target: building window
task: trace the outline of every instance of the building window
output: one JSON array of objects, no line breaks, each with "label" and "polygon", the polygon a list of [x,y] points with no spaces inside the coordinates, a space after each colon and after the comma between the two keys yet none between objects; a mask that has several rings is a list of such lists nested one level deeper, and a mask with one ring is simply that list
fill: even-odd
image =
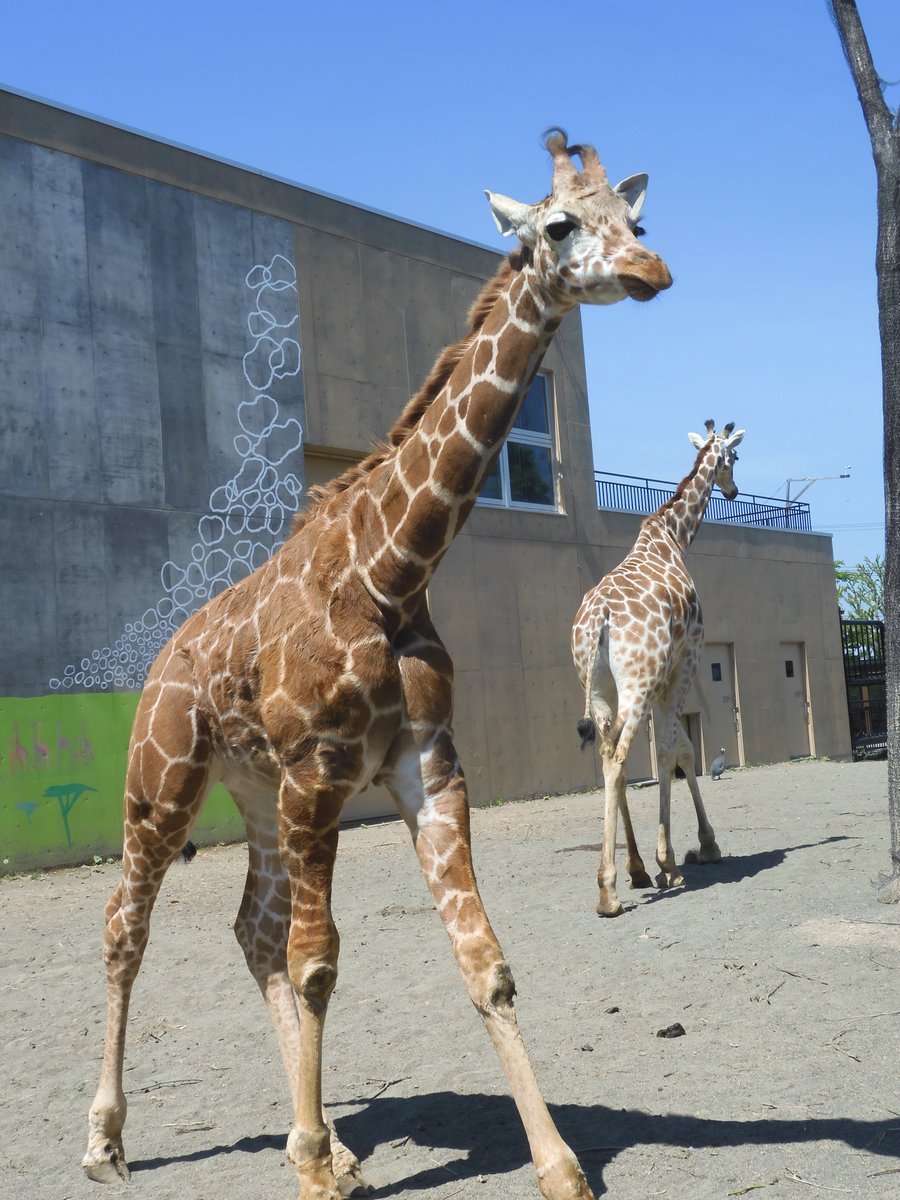
[{"label": "building window", "polygon": [[720,663],[715,662],[711,664],[711,670],[712,680],[715,682],[721,682],[722,678],[722,671]]},{"label": "building window", "polygon": [[785,660],[785,674],[787,678],[794,678],[794,665],[792,660]]},{"label": "building window", "polygon": [[553,447],[554,434],[550,377],[542,373],[536,376],[524,399],[516,420],[495,464],[481,491],[478,503],[487,506],[548,510],[557,509],[555,467]]}]

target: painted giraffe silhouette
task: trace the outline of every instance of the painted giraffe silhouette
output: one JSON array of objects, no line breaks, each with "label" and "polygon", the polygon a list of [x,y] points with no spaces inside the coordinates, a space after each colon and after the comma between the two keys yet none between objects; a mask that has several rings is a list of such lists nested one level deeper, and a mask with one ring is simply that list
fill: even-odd
[{"label": "painted giraffe silhouette", "polygon": [[297,1170],[302,1200],[330,1200],[363,1185],[359,1164],[322,1115],[322,1037],[328,1001],[336,981],[339,939],[331,914],[332,878],[342,806],[370,782],[387,785],[403,817],[468,991],[488,1030],[522,1117],[544,1196],[551,1200],[585,1200],[592,1196],[573,1153],[561,1139],[543,1101],[517,1026],[512,976],[482,906],[471,861],[467,790],[452,736],[453,666],[427,615],[426,586],[476,500],[559,322],[577,304],[650,299],[672,282],[663,260],[640,244],[634,233],[648,178],[639,174],[612,188],[592,146],[568,146],[562,131],[552,131],[546,143],[554,162],[552,193],[535,206],[487,193],[498,227],[522,243],[477,297],[466,337],[445,350],[379,451],[329,485],[316,490],[286,543],[260,569],[210,602],[178,630],[152,667],[136,714],[126,782],[123,878],[106,907],[107,1030],[100,1084],[91,1109],[85,1169],[92,1178],[114,1182],[128,1175],[121,1138],[126,1109],[122,1078],[127,1008],[148,936],[150,913],[165,871],[183,848],[209,786],[221,780],[231,792],[246,822],[250,866],[235,931],[274,1023],[296,1108],[286,1153]]},{"label": "painted giraffe silhouette", "polygon": [[602,916],[616,916],[623,910],[616,892],[615,846],[617,810],[621,812],[626,839],[626,865],[633,887],[652,886],[638,851],[626,799],[625,760],[638,727],[654,706],[659,783],[658,887],[682,885],[683,879],[676,865],[670,837],[670,792],[676,764],[684,770],[698,817],[700,847],[690,860],[705,863],[719,861],[721,855],[701,799],[694,767],[694,750],[681,721],[684,704],[695,677],[703,640],[703,622],[698,596],[684,557],[700,525],[714,484],[731,500],[739,493],[732,479],[737,446],[746,432],[729,424],[717,435],[713,421],[706,421],[706,436],[688,434],[698,453],[691,472],[679,484],[675,495],[644,520],[631,553],[585,595],[572,629],[572,652],[585,697],[585,712],[578,725],[583,744],[594,739],[599,728],[605,792],[605,823],[598,881],[600,894],[597,911]]}]

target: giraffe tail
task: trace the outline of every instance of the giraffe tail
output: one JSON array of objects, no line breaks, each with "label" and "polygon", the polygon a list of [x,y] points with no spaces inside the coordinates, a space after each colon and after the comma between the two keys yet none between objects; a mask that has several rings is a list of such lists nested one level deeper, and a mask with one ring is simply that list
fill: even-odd
[{"label": "giraffe tail", "polygon": [[190,863],[195,857],[197,853],[197,848],[195,844],[188,840],[182,849],[181,855],[185,863]]},{"label": "giraffe tail", "polygon": [[596,726],[593,720],[590,716],[585,716],[577,721],[577,730],[581,740],[581,747],[582,751],[586,745],[595,741],[596,737]]},{"label": "giraffe tail", "polygon": [[592,715],[591,702],[591,695],[592,683],[598,655],[608,636],[609,626],[605,619],[598,633],[597,640],[590,658],[590,663],[585,680],[585,709],[583,717],[577,722],[577,731],[581,739],[581,751],[589,744],[595,742],[597,734],[597,727]]}]

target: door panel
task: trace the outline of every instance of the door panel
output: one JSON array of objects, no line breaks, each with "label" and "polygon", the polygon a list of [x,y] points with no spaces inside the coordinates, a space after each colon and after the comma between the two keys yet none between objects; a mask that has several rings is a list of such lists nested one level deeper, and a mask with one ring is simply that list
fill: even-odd
[{"label": "door panel", "polygon": [[805,648],[803,643],[781,643],[781,674],[784,702],[784,726],[788,757],[802,757],[810,754],[810,710],[806,682]]},{"label": "door panel", "polygon": [[703,713],[703,748],[704,770],[708,772],[710,764],[723,747],[728,765],[733,766],[743,765],[743,750],[740,732],[740,717],[733,649],[732,643],[707,643],[702,650],[698,681],[700,693],[706,702]]}]

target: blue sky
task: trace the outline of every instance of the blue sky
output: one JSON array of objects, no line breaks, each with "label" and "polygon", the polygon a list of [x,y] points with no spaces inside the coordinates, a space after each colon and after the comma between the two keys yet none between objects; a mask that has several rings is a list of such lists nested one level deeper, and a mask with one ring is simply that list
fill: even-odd
[{"label": "blue sky", "polygon": [[[566,4],[384,3],[189,2],[40,1],[6,8],[0,58],[0,83],[503,250],[482,192],[486,187],[532,202],[546,195],[550,170],[538,137],[549,124],[562,124],[574,140],[594,141],[613,180],[644,169],[652,177],[645,211],[646,243],[665,257],[675,278],[673,289],[648,306],[629,302],[583,313],[595,462],[601,470],[680,479],[693,459],[686,435],[709,416],[748,428],[735,478],[743,492],[776,495],[789,477],[837,475],[850,463],[850,479],[818,481],[808,492],[814,527],[834,533],[835,555],[850,563],[883,550],[881,383],[874,270],[875,175],[862,115],[824,0],[694,0],[568,0]],[[878,70],[886,79],[900,79],[900,5],[894,0],[858,0]],[[900,105],[900,85],[886,92],[892,106]]]}]

